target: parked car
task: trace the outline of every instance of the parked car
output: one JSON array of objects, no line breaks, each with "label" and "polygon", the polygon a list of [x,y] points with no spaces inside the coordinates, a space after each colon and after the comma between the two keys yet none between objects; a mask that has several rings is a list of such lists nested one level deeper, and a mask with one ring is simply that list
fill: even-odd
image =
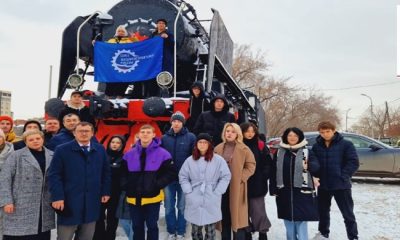
[{"label": "parked car", "polygon": [[266,141],[266,143],[270,151],[270,154],[273,156],[276,152],[279,147],[279,144],[281,140],[281,138],[277,137],[273,137],[275,138],[271,138]]},{"label": "parked car", "polygon": [[389,137],[383,137],[375,139],[390,146],[392,146],[396,145],[396,143],[394,139]]},{"label": "parked car", "polygon": [[[389,177],[400,178],[400,148],[395,148],[376,140],[363,135],[352,133],[342,132],[343,137],[353,143],[359,156],[360,166],[355,175],[357,176],[376,177]],[[309,149],[316,141],[316,139],[319,134],[318,132],[304,132],[305,136],[308,142]],[[275,153],[279,146],[280,138],[274,138],[267,141],[267,144],[270,148],[271,153]]]}]

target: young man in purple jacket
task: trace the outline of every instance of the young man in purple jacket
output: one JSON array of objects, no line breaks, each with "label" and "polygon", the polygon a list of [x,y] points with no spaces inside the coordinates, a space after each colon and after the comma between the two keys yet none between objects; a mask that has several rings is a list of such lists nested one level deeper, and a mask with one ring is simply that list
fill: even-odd
[{"label": "young man in purple jacket", "polygon": [[156,240],[159,238],[158,223],[160,207],[160,202],[164,200],[164,193],[162,189],[177,179],[177,171],[172,161],[170,153],[160,146],[160,141],[155,136],[155,130],[153,126],[146,124],[140,127],[138,135],[139,139],[133,148],[124,155],[124,165],[127,170],[127,182],[126,186],[127,200],[130,210],[135,240],[145,240],[145,229],[144,224],[146,223],[148,240]]}]

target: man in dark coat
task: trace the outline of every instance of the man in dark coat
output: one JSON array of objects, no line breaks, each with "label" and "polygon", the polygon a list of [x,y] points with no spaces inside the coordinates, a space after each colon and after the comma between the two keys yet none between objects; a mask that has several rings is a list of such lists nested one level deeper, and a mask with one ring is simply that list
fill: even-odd
[{"label": "man in dark coat", "polygon": [[58,212],[57,225],[57,240],[72,240],[76,230],[76,237],[80,240],[92,240],[95,228],[95,224],[99,217],[100,211],[101,203],[106,203],[110,197],[110,189],[111,181],[110,168],[105,150],[103,146],[90,140],[94,134],[94,128],[89,122],[80,122],[74,130],[75,140],[62,145],[56,149],[48,174],[49,188],[52,200],[52,207]]},{"label": "man in dark coat", "polygon": [[210,104],[206,98],[203,85],[202,82],[198,81],[194,82],[189,91],[190,91],[191,96],[189,104],[190,105],[189,110],[190,116],[186,123],[186,125],[189,130],[189,131],[193,131],[193,129],[197,120],[201,113],[210,110]]},{"label": "man in dark coat", "polygon": [[56,147],[64,143],[66,143],[75,139],[73,132],[76,126],[76,125],[80,123],[80,119],[78,115],[74,113],[69,113],[63,117],[63,122],[64,128],[61,129],[60,132],[53,137],[51,139],[47,144],[46,142],[46,147],[51,150],[54,151]]},{"label": "man in dark coat", "polygon": [[235,122],[235,118],[233,114],[229,112],[229,107],[228,102],[223,94],[219,94],[212,99],[210,103],[212,110],[201,113],[194,127],[193,132],[197,135],[200,133],[207,133],[212,136],[214,146],[215,146],[222,142],[221,135],[225,124],[229,122]]},{"label": "man in dark coat", "polygon": [[167,28],[167,24],[168,24],[166,19],[158,19],[156,22],[156,28],[154,32],[153,32],[151,36],[152,38],[156,36],[158,36],[164,39],[163,61],[163,71],[167,71],[171,73],[173,76],[174,72],[173,67],[174,58],[173,60],[174,48],[174,38],[173,34],[168,31]]},{"label": "man in dark coat", "polygon": [[[181,112],[177,111],[171,117],[170,121],[172,126],[162,138],[162,142],[161,146],[167,150],[172,156],[173,163],[179,172],[184,162],[192,153],[195,144],[196,138],[194,134],[188,131],[188,130],[185,126],[184,128],[185,118]],[[184,217],[185,197],[181,187],[178,181],[174,181],[164,188],[165,198],[164,202],[165,210],[165,217],[169,238],[184,239],[186,227],[186,222]],[[178,215],[176,215],[176,210],[178,210]]]},{"label": "man in dark coat", "polygon": [[[63,119],[63,124],[65,127],[60,130],[58,134],[57,134],[53,137],[51,139],[48,143],[45,144],[46,148],[47,148],[53,151],[57,148],[56,147],[60,145],[74,140],[75,139],[74,132],[76,126],[81,122],[78,115],[74,113],[70,113],[66,115],[65,115]],[[97,139],[93,136],[91,140],[97,143],[98,143]]]},{"label": "man in dark coat", "polygon": [[85,104],[83,101],[83,92],[79,91],[75,91],[71,93],[71,95],[70,100],[68,100],[65,106],[65,107],[60,113],[58,117],[59,121],[63,123],[64,116],[70,113],[74,113],[79,116],[80,121],[90,122],[94,127],[95,125],[95,118],[90,114],[90,110]]},{"label": "man in dark coat", "polygon": [[50,117],[46,120],[45,125],[44,135],[45,137],[45,145],[49,143],[52,138],[58,133],[59,133],[61,127],[60,122],[57,118],[51,117]]},{"label": "man in dark coat", "polygon": [[318,126],[318,130],[320,134],[317,139],[310,152],[310,157],[308,165],[309,170],[312,174],[320,179],[320,184],[318,192],[318,199],[320,220],[319,225],[319,231],[322,238],[329,238],[330,214],[331,200],[333,196],[341,212],[345,222],[348,239],[351,240],[358,239],[358,233],[356,220],[353,209],[354,205],[351,193],[351,178],[357,170],[359,166],[359,160],[354,145],[349,141],[344,139],[342,135],[335,130],[335,126],[330,122],[321,122]]}]

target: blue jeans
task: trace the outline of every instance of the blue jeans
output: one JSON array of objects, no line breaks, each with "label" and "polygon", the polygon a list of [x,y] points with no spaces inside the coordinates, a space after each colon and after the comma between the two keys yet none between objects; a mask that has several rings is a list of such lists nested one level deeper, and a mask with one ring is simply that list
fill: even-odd
[{"label": "blue jeans", "polygon": [[148,204],[140,206],[134,205],[129,204],[132,221],[132,224],[134,233],[133,240],[145,240],[145,222],[147,229],[147,240],[159,240],[159,234],[158,223],[160,208],[160,203],[154,203],[152,204]]},{"label": "blue jeans", "polygon": [[[180,185],[178,182],[173,182],[164,188],[165,198],[164,202],[165,210],[165,217],[167,228],[168,233],[171,234],[184,235],[186,228],[186,221],[184,217],[185,198]],[[176,206],[179,214],[176,215]]]},{"label": "blue jeans", "polygon": [[119,219],[119,224],[122,228],[127,236],[129,240],[132,240],[133,238],[133,237],[132,220],[130,219]]},{"label": "blue jeans", "polygon": [[286,234],[287,240],[308,240],[308,236],[307,221],[294,221],[284,220],[284,222],[286,229]]}]

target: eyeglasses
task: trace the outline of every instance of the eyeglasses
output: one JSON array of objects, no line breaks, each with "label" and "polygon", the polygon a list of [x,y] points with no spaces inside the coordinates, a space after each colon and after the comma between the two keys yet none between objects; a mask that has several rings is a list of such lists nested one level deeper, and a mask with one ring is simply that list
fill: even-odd
[{"label": "eyeglasses", "polygon": [[92,132],[91,130],[76,130],[77,133],[82,134],[88,134]]}]

